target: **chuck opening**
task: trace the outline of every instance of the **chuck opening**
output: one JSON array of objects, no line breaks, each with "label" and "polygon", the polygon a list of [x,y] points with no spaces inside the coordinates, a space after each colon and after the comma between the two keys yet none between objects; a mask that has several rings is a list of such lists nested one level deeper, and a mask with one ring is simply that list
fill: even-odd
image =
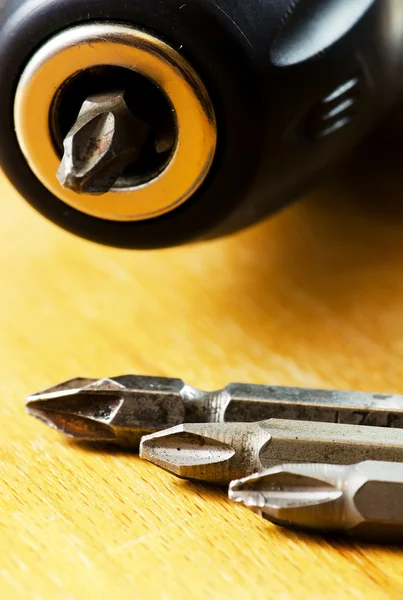
[{"label": "chuck opening", "polygon": [[156,218],[175,209],[192,197],[206,179],[214,160],[217,142],[217,127],[213,105],[201,79],[184,57],[156,36],[129,26],[112,23],[91,23],[68,28],[47,41],[31,58],[21,76],[15,96],[14,109],[15,130],[20,148],[30,168],[44,186],[55,198],[76,210],[99,219],[118,221],[137,221]]},{"label": "chuck opening", "polygon": [[127,191],[142,185],[155,178],[168,166],[176,147],[178,134],[175,110],[167,96],[152,80],[128,68],[104,65],[85,70],[75,75],[62,85],[55,97],[51,110],[51,130],[55,149],[62,162],[58,177],[62,185],[78,193],[102,194],[108,191]]}]

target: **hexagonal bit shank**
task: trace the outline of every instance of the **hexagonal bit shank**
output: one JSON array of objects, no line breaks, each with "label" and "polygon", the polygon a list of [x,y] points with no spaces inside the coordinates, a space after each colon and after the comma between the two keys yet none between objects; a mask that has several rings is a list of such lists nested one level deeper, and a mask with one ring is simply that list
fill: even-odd
[{"label": "hexagonal bit shank", "polygon": [[394,542],[403,543],[403,464],[397,462],[365,461],[360,463],[346,466],[329,464],[284,464],[230,483],[229,496],[232,500],[243,504],[267,520],[280,525],[324,532],[343,532],[358,538],[370,541]]},{"label": "hexagonal bit shank", "polygon": [[134,115],[129,109],[125,100],[123,90],[111,93],[91,96],[83,104],[76,121],[63,141],[64,153],[57,176],[63,187],[70,189],[79,194],[88,194],[99,195],[107,193],[131,162],[135,162],[147,138],[149,131],[148,125]]}]

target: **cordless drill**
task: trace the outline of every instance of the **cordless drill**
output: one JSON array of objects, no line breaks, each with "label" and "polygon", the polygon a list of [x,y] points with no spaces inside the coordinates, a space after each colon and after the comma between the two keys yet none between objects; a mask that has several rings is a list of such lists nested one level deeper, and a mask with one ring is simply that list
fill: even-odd
[{"label": "cordless drill", "polygon": [[2,11],[0,37],[0,166],[18,191],[43,215],[65,229],[89,240],[124,248],[156,248],[223,236],[258,222],[296,198],[357,146],[399,99],[402,91],[403,1],[393,0],[146,0],[9,0]]}]

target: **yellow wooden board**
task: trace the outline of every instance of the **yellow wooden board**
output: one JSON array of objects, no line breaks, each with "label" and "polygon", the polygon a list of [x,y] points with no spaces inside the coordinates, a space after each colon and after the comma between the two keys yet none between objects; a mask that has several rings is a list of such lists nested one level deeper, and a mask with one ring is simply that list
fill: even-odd
[{"label": "yellow wooden board", "polygon": [[202,245],[151,252],[129,252],[97,246],[63,232],[32,211],[0,174],[0,276],[2,284],[0,303],[0,597],[69,600],[101,597],[119,599],[217,599],[250,600],[402,598],[403,556],[400,550],[313,538],[274,527],[226,499],[225,491],[184,482],[131,455],[116,450],[104,453],[74,444],[24,413],[25,395],[73,376],[105,377],[129,372],[183,377],[189,383],[209,390],[236,381],[392,392],[403,392],[403,219],[401,166],[397,155],[395,167],[388,158],[381,176],[375,161],[361,165],[359,174],[336,179],[265,224],[231,238]]}]

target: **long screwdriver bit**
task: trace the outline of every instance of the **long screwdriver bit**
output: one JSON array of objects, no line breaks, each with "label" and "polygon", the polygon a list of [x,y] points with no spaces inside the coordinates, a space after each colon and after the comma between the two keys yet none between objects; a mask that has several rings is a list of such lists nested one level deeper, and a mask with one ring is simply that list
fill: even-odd
[{"label": "long screwdriver bit", "polygon": [[302,462],[342,464],[351,464],[366,459],[390,461],[403,461],[403,430],[340,424],[271,419],[254,423],[229,423],[185,424],[143,437],[140,446],[140,457],[153,463],[182,478],[226,485],[233,479],[238,479],[272,466],[287,462]]},{"label": "long screwdriver bit", "polygon": [[229,498],[246,506],[264,518],[276,524],[300,529],[313,530],[321,532],[342,532],[366,541],[403,542],[403,464],[395,462],[367,461],[353,465],[310,464],[283,464],[245,478],[231,482],[229,489]]},{"label": "long screwdriver bit", "polygon": [[173,378],[127,375],[106,379],[73,379],[29,396],[26,402],[27,412],[67,435],[84,440],[111,442],[136,449],[143,435],[184,423],[221,422],[251,422],[272,418],[355,424],[383,427],[403,428],[403,396],[369,393],[233,383],[218,391],[208,392],[199,390],[178,379]]}]

